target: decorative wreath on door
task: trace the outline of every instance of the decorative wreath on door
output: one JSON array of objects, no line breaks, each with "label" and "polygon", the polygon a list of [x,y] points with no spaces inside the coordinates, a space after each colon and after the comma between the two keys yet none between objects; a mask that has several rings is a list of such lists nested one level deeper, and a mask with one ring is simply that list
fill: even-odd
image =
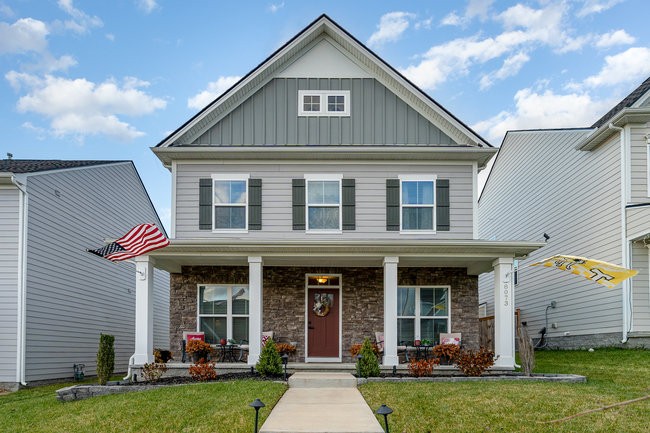
[{"label": "decorative wreath on door", "polygon": [[329,314],[333,301],[333,294],[321,293],[315,293],[314,297],[314,301],[313,310],[316,316],[323,317],[327,316]]}]

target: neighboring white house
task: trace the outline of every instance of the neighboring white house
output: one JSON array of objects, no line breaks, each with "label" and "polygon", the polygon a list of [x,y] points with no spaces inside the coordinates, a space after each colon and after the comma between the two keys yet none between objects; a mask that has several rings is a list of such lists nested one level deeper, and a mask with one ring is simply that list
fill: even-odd
[{"label": "neighboring white house", "polygon": [[[226,338],[250,343],[249,364],[255,364],[260,352],[262,331],[273,331],[276,337],[298,344],[298,362],[350,362],[349,347],[383,332],[385,340],[383,365],[398,364],[398,345],[411,345],[420,338],[438,342],[441,332],[460,332],[466,347],[479,347],[478,274],[495,268],[500,275],[492,289],[506,301],[497,314],[496,325],[500,330],[495,341],[498,368],[514,368],[514,311],[508,301],[512,259],[530,253],[542,244],[527,242],[495,242],[479,240],[477,220],[477,174],[497,150],[329,18],[323,14],[241,80],[152,149],[172,175],[172,221],[170,245],[135,260],[143,276],[155,267],[171,272],[170,315],[172,349],[178,347],[185,331],[203,331],[212,344]],[[138,279],[137,294],[141,296],[134,363],[151,362],[151,321],[146,308],[153,302],[149,290],[151,279]]]},{"label": "neighboring white house", "polygon": [[[521,309],[522,320],[528,323],[531,336],[539,338],[539,331],[546,326],[549,347],[576,348],[624,344],[629,346],[650,345],[650,286],[648,278],[650,235],[650,83],[650,77],[616,106],[589,128],[511,131],[507,133],[479,201],[480,236],[487,239],[529,239],[544,240],[544,233],[549,237],[546,245],[518,264],[515,306]],[[557,254],[582,256],[606,261],[637,269],[639,274],[614,289],[608,289],[571,274],[548,268],[527,267],[531,262]],[[494,303],[491,292],[492,274],[484,274],[479,280],[481,302],[486,303],[488,315],[493,311]]]},{"label": "neighboring white house", "polygon": [[[13,387],[20,383],[72,377],[74,363],[85,364],[85,374],[94,374],[100,332],[115,335],[116,371],[126,371],[128,361],[134,349],[135,310],[134,275],[135,264],[131,263],[115,264],[88,253],[85,249],[101,247],[106,239],[117,239],[138,223],[153,222],[162,227],[159,219],[133,163],[129,161],[93,161],[17,160],[0,160],[0,385]],[[169,347],[168,274],[158,270],[153,317],[157,325],[154,337],[156,346]]]}]

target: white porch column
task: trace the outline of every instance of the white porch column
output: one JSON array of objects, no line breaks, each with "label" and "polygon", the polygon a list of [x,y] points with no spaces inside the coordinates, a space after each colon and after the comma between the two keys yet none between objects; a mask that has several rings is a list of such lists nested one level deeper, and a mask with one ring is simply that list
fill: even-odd
[{"label": "white porch column", "polygon": [[505,257],[493,261],[495,290],[495,310],[494,343],[496,360],[495,360],[494,368],[507,369],[514,369],[515,363],[515,329],[514,286],[511,282],[513,277],[513,258]]},{"label": "white porch column", "polygon": [[262,287],[262,258],[257,256],[248,257],[249,267],[249,346],[248,365],[254,365],[258,362],[261,350],[262,316],[262,298],[263,294]]},{"label": "white porch column", "polygon": [[399,362],[397,354],[397,297],[398,275],[397,271],[399,259],[398,257],[385,257],[383,262],[384,272],[384,352],[383,365],[388,366],[397,365]]},{"label": "white porch column", "polygon": [[136,284],[135,333],[135,351],[131,361],[135,364],[143,364],[153,362],[153,306],[154,259],[146,256],[140,256],[135,258],[136,270]]}]

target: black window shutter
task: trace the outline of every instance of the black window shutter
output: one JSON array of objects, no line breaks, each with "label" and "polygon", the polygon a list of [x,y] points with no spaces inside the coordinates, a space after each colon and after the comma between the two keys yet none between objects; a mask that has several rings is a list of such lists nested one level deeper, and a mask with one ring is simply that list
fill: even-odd
[{"label": "black window shutter", "polygon": [[292,179],[292,212],[293,230],[305,230],[306,226],[305,219],[305,179]]},{"label": "black window shutter", "polygon": [[199,230],[212,230],[212,179],[199,179]]},{"label": "black window shutter", "polygon": [[342,179],[342,230],[356,230],[355,219],[355,179]]},{"label": "black window shutter", "polygon": [[440,179],[436,181],[436,231],[450,231],[450,204],[449,183],[449,179]]},{"label": "black window shutter", "polygon": [[386,231],[400,231],[400,205],[399,201],[400,193],[399,189],[400,187],[400,179],[386,179]]},{"label": "black window shutter", "polygon": [[262,230],[262,179],[248,179],[248,230]]}]

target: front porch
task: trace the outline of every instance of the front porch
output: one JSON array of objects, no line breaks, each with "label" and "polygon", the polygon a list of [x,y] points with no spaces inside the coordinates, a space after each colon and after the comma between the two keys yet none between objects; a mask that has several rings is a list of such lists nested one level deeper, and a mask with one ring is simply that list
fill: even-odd
[{"label": "front porch", "polygon": [[[514,296],[510,282],[513,259],[524,256],[541,245],[534,243],[471,241],[355,242],[347,244],[321,241],[309,244],[302,242],[258,244],[240,242],[237,246],[216,241],[202,242],[173,241],[169,247],[137,259],[136,316],[136,351],[131,361],[132,366],[152,362],[150,278],[154,266],[171,272],[170,311],[170,349],[177,354],[185,331],[204,331],[209,340],[224,337],[249,341],[248,368],[256,363],[260,355],[262,331],[274,331],[274,339],[297,344],[293,365],[315,365],[321,361],[347,368],[355,365],[348,349],[365,338],[373,340],[378,332],[384,335],[382,363],[385,369],[404,368],[398,357],[398,344],[412,345],[415,339],[428,339],[437,345],[440,332],[461,333],[464,347],[478,348],[479,335],[477,275],[490,270],[495,270],[496,318],[495,349],[497,369],[514,369]],[[310,312],[315,309],[314,296],[327,297],[333,304],[327,329],[317,336],[313,330],[321,319]],[[314,280],[316,276],[332,277],[323,287]],[[245,364],[235,364],[234,369],[241,369]]]}]

